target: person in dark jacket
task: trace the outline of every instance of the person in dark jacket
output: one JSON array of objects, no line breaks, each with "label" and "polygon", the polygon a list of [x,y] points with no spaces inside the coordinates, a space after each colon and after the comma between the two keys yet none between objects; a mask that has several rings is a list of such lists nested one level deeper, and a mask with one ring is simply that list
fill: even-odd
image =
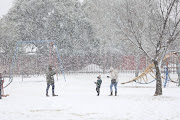
[{"label": "person in dark jacket", "polygon": [[46,74],[47,87],[46,90],[46,96],[50,96],[48,94],[49,87],[52,86],[52,96],[57,96],[59,95],[55,95],[54,90],[55,87],[54,82],[54,74],[55,76],[56,72],[54,72],[51,65],[49,65],[48,68],[48,72]]},{"label": "person in dark jacket", "polygon": [[95,82],[96,86],[97,95],[98,97],[100,93],[100,89],[102,82],[100,74],[97,78],[97,82]]}]

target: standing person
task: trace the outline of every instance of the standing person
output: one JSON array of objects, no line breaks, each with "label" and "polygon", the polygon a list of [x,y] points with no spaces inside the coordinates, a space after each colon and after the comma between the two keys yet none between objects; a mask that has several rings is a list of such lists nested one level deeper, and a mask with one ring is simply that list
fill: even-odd
[{"label": "standing person", "polygon": [[95,82],[96,86],[97,95],[98,97],[100,93],[100,89],[102,82],[100,74],[97,78],[97,82]]},{"label": "standing person", "polygon": [[118,77],[118,73],[116,69],[115,71],[115,69],[111,67],[110,70],[110,76],[106,76],[111,79],[110,90],[110,96],[114,95],[113,94],[113,90],[112,88],[114,85],[115,91],[115,96],[117,96],[117,91]]},{"label": "standing person", "polygon": [[52,86],[52,96],[57,96],[59,95],[55,95],[54,90],[55,87],[54,82],[54,74],[55,76],[56,72],[54,72],[51,65],[49,65],[48,68],[48,72],[46,74],[46,79],[47,83],[46,94],[47,98],[49,96],[48,93],[49,87]]}]

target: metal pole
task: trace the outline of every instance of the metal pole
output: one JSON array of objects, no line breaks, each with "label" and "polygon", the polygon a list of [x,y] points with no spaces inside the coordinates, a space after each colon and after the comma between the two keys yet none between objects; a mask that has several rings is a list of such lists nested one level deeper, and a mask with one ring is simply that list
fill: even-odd
[{"label": "metal pole", "polygon": [[13,69],[16,57],[16,55],[18,52],[18,43],[17,41],[16,48],[13,58],[12,65],[12,66],[10,70],[9,80],[10,82],[4,87],[3,88],[7,87],[10,83],[11,85],[11,83],[13,80],[12,73],[13,75]]},{"label": "metal pole", "polygon": [[22,68],[22,50],[23,52],[22,47],[22,43],[21,43],[20,56],[20,76],[22,77],[22,81],[23,81],[23,77]]},{"label": "metal pole", "polygon": [[49,46],[50,46],[50,50],[49,61],[49,65],[53,65],[52,50],[52,41],[50,41]]},{"label": "metal pole", "polygon": [[54,46],[52,43],[53,47],[52,45],[53,49],[53,60],[56,70],[57,82],[58,80],[58,76],[57,63],[56,64],[57,60],[56,59]]},{"label": "metal pole", "polygon": [[2,99],[1,88],[2,90],[2,79],[0,77],[0,99]]},{"label": "metal pole", "polygon": [[165,89],[168,79],[168,67],[165,68],[166,72],[166,79],[165,80],[164,87]]},{"label": "metal pole", "polygon": [[58,53],[57,46],[56,48],[56,43],[54,41],[54,46],[56,49],[56,53],[57,55],[59,60],[62,73],[63,73],[64,79],[66,81],[65,75],[61,61],[60,57]]}]

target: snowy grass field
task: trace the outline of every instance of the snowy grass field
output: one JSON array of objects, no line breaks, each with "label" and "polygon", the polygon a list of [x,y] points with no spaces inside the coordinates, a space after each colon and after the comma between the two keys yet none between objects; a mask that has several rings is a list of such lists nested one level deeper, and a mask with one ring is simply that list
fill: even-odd
[{"label": "snowy grass field", "polygon": [[[173,83],[169,83],[167,88],[163,88],[163,95],[157,97],[153,96],[155,89],[155,83],[150,84],[146,85],[141,85],[134,83],[125,84],[125,85],[118,84],[118,96],[107,96],[111,93],[109,91],[110,79],[106,78],[107,75],[102,75],[103,84],[102,83],[100,96],[96,96],[95,86],[94,82],[99,74],[80,74],[76,75],[66,75],[66,82],[64,82],[63,77],[60,76],[60,80],[55,80],[55,93],[60,96],[54,97],[51,96],[51,87],[49,91],[50,97],[45,97],[46,82],[45,77],[30,78],[26,78],[22,83],[21,78],[14,78],[14,80],[5,90],[5,94],[11,95],[0,100],[0,120],[180,120],[180,89]],[[119,83],[122,81],[127,81],[135,75],[127,74],[119,74]]]}]

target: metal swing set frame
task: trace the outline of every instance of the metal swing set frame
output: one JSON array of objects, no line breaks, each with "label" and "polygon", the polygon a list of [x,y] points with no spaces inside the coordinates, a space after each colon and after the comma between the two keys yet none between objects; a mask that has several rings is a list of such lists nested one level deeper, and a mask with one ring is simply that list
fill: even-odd
[{"label": "metal swing set frame", "polygon": [[[19,48],[20,44],[27,43],[38,43],[36,44],[40,43],[38,44],[43,43],[49,43],[50,45],[50,54],[52,53],[51,49],[53,49],[51,47],[53,47],[54,53],[57,55],[59,63],[60,63],[60,69],[63,75],[65,82],[66,80],[65,75],[61,60],[57,47],[56,42],[51,40],[47,40],[49,41],[17,41],[16,44],[15,51],[13,57],[12,63],[10,69],[9,79],[9,83],[2,88],[5,88],[11,84],[13,80],[13,70],[15,65],[16,59],[18,52],[18,46]],[[52,61],[50,60],[51,58],[51,56],[50,56],[49,61]],[[58,75],[57,78],[58,80]]]}]

